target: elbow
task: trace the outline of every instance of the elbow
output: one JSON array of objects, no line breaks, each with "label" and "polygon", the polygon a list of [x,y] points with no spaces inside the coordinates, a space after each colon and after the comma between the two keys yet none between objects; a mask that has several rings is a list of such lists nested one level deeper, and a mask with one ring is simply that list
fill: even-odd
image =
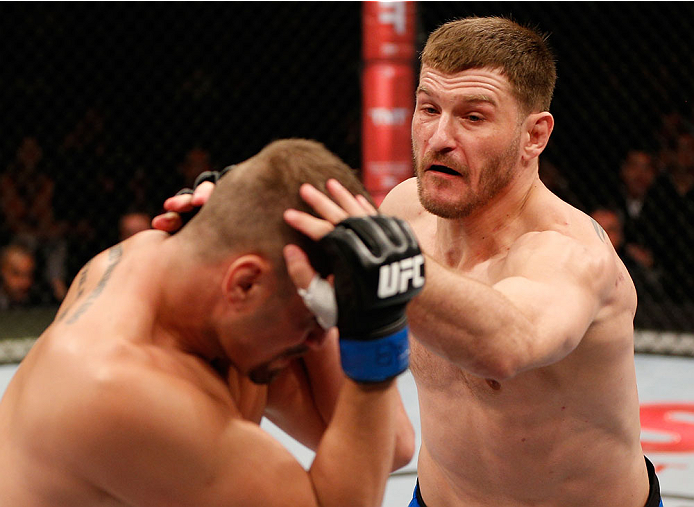
[{"label": "elbow", "polygon": [[[528,350],[519,346],[505,346],[499,347],[498,345],[505,342],[499,340],[489,340],[489,342],[497,345],[480,354],[476,366],[473,370],[476,374],[485,378],[500,382],[510,380],[527,369],[530,355]],[[523,343],[529,343],[527,340]]]},{"label": "elbow", "polygon": [[415,450],[415,434],[414,429],[408,418],[404,418],[407,420],[400,424],[396,436],[395,447],[391,472],[395,471],[409,464],[414,456]]},{"label": "elbow", "polygon": [[506,381],[516,376],[521,370],[518,366],[516,361],[514,361],[512,357],[500,357],[485,364],[483,368],[485,372],[483,376],[488,379],[500,382]]},{"label": "elbow", "polygon": [[528,322],[516,323],[512,326],[508,326],[485,341],[490,347],[484,357],[483,367],[486,371],[485,377],[499,382],[509,380],[528,369],[533,363],[533,359],[537,353],[537,346],[539,330]]}]

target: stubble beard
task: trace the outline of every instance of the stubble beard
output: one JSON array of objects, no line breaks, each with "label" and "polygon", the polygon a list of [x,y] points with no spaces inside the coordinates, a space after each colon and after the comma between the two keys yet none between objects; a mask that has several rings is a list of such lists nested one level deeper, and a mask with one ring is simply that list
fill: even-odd
[{"label": "stubble beard", "polygon": [[[466,166],[460,166],[450,157],[445,154],[438,153],[428,153],[420,162],[414,149],[414,163],[419,200],[425,210],[437,216],[447,219],[455,219],[467,217],[475,211],[484,207],[506,187],[513,178],[520,140],[519,134],[504,151],[492,158],[484,165],[480,174],[478,188],[476,192],[471,188],[470,169]],[[423,169],[432,164],[440,164],[455,170],[460,174],[468,188],[465,195],[455,202],[443,202],[437,199],[437,188],[424,188],[421,179]],[[442,186],[447,184],[442,182]]]}]

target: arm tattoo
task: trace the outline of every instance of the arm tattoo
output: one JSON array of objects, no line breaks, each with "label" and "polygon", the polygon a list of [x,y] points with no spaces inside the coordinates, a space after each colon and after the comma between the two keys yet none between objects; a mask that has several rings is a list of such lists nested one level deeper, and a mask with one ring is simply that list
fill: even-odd
[{"label": "arm tattoo", "polygon": [[606,234],[603,228],[592,218],[590,218],[596,233],[602,242],[604,242]]},{"label": "arm tattoo", "polygon": [[[108,253],[108,259],[109,263],[101,278],[95,287],[85,300],[66,323],[73,324],[81,315],[85,313],[104,289],[115,267],[121,260],[123,250],[122,245],[118,244],[110,249]],[[82,285],[82,279],[80,279],[80,285]]]},{"label": "arm tattoo", "polygon": [[77,297],[80,297],[83,293],[86,280],[89,268],[92,261],[93,260],[89,260],[82,271],[78,284],[78,292]]},{"label": "arm tattoo", "polygon": [[84,287],[88,275],[89,269],[93,259],[90,259],[80,270],[78,283],[77,292],[73,300],[63,311],[57,318],[58,322],[59,321],[63,320],[67,314],[74,305],[77,300],[81,297],[84,292]]}]

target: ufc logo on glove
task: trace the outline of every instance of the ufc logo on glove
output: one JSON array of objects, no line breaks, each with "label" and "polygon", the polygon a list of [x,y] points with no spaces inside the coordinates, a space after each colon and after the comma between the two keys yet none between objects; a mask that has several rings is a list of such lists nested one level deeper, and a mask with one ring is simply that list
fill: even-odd
[{"label": "ufc logo on glove", "polygon": [[421,288],[424,284],[424,277],[423,273],[424,259],[421,254],[416,256],[408,258],[386,265],[380,266],[378,288],[377,294],[380,299],[384,299],[400,293],[405,293],[409,287],[409,282],[411,282],[413,288]]},{"label": "ufc logo on glove", "polygon": [[320,240],[331,262],[337,306],[337,325],[340,336],[340,350],[343,369],[348,376],[358,382],[379,382],[391,379],[407,369],[409,362],[408,328],[405,310],[407,305],[421,290],[425,282],[424,258],[415,237],[408,224],[402,220],[384,215],[351,217],[337,224],[333,231]]}]

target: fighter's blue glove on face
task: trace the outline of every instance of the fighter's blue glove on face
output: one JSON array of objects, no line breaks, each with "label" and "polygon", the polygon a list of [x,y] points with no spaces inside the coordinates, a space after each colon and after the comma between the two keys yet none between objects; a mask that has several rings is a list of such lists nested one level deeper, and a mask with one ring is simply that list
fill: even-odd
[{"label": "fighter's blue glove on face", "polygon": [[424,286],[424,260],[415,237],[407,223],[397,218],[380,215],[361,217],[351,217],[337,224],[334,230],[320,240],[331,260],[338,310],[338,323],[342,365],[346,374],[357,382],[379,382],[393,378],[407,369],[409,362],[408,330],[405,312],[407,304]]}]

